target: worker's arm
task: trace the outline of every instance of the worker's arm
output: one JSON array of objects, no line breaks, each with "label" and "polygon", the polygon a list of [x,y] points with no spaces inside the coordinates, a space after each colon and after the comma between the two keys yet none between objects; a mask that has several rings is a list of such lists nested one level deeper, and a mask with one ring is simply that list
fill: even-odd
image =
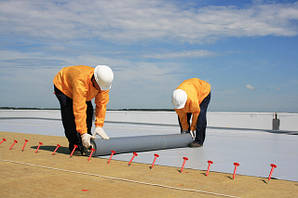
[{"label": "worker's arm", "polygon": [[196,112],[192,113],[192,118],[191,131],[195,131],[196,129],[198,117],[200,112]]},{"label": "worker's arm", "polygon": [[176,112],[179,118],[182,128],[183,131],[188,131],[189,127],[189,125],[187,121],[187,113],[182,111],[183,110],[176,110]]},{"label": "worker's arm", "polygon": [[109,137],[105,132],[103,128],[106,111],[106,106],[109,101],[109,90],[105,90],[107,91],[102,91],[97,95],[95,99],[96,107],[96,119],[95,123],[96,127],[94,133],[94,139],[96,135],[102,136],[101,137],[104,139],[109,139]]},{"label": "worker's arm", "polygon": [[100,91],[102,92],[98,93],[95,99],[96,109],[95,113],[96,117],[95,123],[96,127],[103,127],[105,118],[106,110],[106,106],[109,101],[109,90],[104,90],[106,91]]},{"label": "worker's arm", "polygon": [[192,121],[190,129],[191,131],[195,131],[196,129],[198,117],[200,113],[200,106],[199,101],[197,97],[193,97],[190,104],[191,104],[190,108],[192,113]]},{"label": "worker's arm", "polygon": [[87,107],[86,100],[87,91],[88,91],[83,81],[78,80],[78,81],[75,82],[73,86],[73,111],[75,119],[76,128],[77,132],[78,132],[81,134],[87,133],[86,112]]}]

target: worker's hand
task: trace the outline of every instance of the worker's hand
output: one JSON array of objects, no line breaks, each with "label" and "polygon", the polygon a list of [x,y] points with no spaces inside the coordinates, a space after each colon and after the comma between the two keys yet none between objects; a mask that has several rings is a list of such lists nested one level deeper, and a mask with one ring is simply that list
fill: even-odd
[{"label": "worker's hand", "polygon": [[190,131],[190,135],[191,135],[194,140],[196,136],[196,132],[194,131]]},{"label": "worker's hand", "polygon": [[107,135],[102,127],[96,127],[96,129],[95,129],[93,137],[95,138],[96,134],[97,135],[101,136],[102,139],[109,139],[108,135]]},{"label": "worker's hand", "polygon": [[85,133],[81,135],[82,143],[85,148],[90,149],[90,146],[92,148],[93,147],[90,141],[90,140],[94,138],[94,137],[87,133]]}]

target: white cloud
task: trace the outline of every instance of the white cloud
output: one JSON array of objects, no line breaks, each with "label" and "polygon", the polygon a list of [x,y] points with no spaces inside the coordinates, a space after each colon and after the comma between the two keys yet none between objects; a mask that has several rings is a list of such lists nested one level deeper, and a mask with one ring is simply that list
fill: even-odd
[{"label": "white cloud", "polygon": [[[160,108],[169,106],[170,91],[180,84],[180,78],[182,74],[177,74],[183,66],[178,64],[169,62],[165,63],[151,63],[132,61],[95,55],[83,55],[75,57],[66,57],[62,54],[47,58],[46,54],[40,53],[26,53],[11,51],[0,51],[0,65],[2,70],[0,82],[5,85],[2,90],[9,86],[9,90],[23,90],[17,93],[15,98],[22,98],[23,102],[17,99],[13,102],[23,104],[30,104],[32,88],[38,83],[39,89],[34,89],[34,96],[39,94],[47,96],[52,94],[52,80],[55,74],[63,67],[72,65],[83,64],[93,66],[100,64],[106,64],[112,67],[115,74],[115,78],[113,83],[110,108],[126,108],[130,107],[147,108]],[[9,91],[5,90],[7,97],[14,91]],[[48,104],[54,104],[48,98]],[[11,101],[7,101],[6,106]],[[64,64],[58,64],[59,61]]]},{"label": "white cloud", "polygon": [[0,4],[0,21],[2,34],[10,33],[31,36],[46,39],[59,39],[57,40],[88,38],[97,38],[117,42],[124,42],[139,41],[145,39],[174,39],[183,42],[204,42],[232,36],[240,37],[273,35],[282,36],[292,36],[297,35],[297,29],[293,21],[298,20],[298,3],[286,4],[257,4],[244,8],[239,8],[231,6],[212,6],[197,8],[183,9],[169,1],[158,1],[154,0],[148,1],[116,0],[88,1],[88,4],[83,0],[74,0],[62,3],[58,3],[54,1],[2,1]]},{"label": "white cloud", "polygon": [[64,58],[56,56],[50,56],[42,52],[26,52],[7,50],[0,50],[0,67],[1,69],[14,68],[16,69],[21,68],[25,68],[29,69],[36,68],[40,69],[41,68],[47,68],[51,67],[53,68],[58,67],[64,63]]},{"label": "white cloud", "polygon": [[[28,1],[16,0],[0,1],[0,35],[8,45],[3,44],[2,49],[12,49],[0,51],[1,82],[12,91],[6,93],[4,97],[17,93],[21,90],[29,94],[18,97],[31,102],[30,93],[35,84],[40,85],[40,93],[47,94],[50,90],[43,90],[42,87],[52,87],[52,77],[64,66],[83,64],[93,66],[100,64],[106,64],[111,66],[115,72],[115,80],[112,91],[111,104],[135,107],[147,107],[166,106],[170,103],[169,99],[171,90],[179,85],[181,79],[194,75],[204,73],[204,66],[194,68],[191,64],[170,62],[163,59],[194,58],[217,56],[213,51],[203,50],[185,50],[184,46],[188,46],[188,43],[197,43],[208,42],[227,37],[243,37],[272,35],[277,36],[297,36],[298,3],[286,4],[268,4],[260,3],[242,8],[229,6],[187,7],[188,5],[181,6],[174,4],[175,1],[149,0],[112,0],[90,1],[77,0],[67,1],[46,1],[32,0]],[[256,90],[252,85],[247,84],[246,89]],[[145,58],[158,59],[153,61],[144,62]],[[165,45],[164,41],[172,44],[173,48]],[[213,75],[204,74],[212,79],[217,77]],[[40,73],[31,71],[41,69]],[[156,51],[151,51],[154,44]],[[233,93],[232,88],[228,92]],[[115,42],[111,46],[110,42]],[[212,67],[207,69],[212,71]],[[120,45],[124,43],[128,45]]]},{"label": "white cloud", "polygon": [[144,55],[145,58],[165,59],[172,58],[195,58],[206,57],[213,56],[217,55],[213,52],[206,50],[193,50],[191,51],[174,52],[168,53],[163,53],[148,55]]},{"label": "white cloud", "polygon": [[255,89],[255,87],[249,84],[245,84],[247,85],[245,87],[250,90],[254,91]]},{"label": "white cloud", "polygon": [[7,50],[0,50],[0,60],[13,60],[17,58],[26,58],[31,57],[29,58],[40,57],[41,55],[41,53],[35,53],[23,52]]}]

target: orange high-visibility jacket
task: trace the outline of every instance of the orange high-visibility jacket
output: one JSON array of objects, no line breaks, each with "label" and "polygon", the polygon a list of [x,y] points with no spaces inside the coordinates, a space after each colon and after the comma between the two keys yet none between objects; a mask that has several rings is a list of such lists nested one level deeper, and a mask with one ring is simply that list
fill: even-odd
[{"label": "orange high-visibility jacket", "polygon": [[68,97],[72,98],[73,102],[73,111],[75,119],[76,129],[78,133],[82,134],[87,133],[86,113],[87,107],[86,101],[91,101],[95,97],[96,110],[95,113],[96,116],[95,125],[101,127],[104,125],[104,121],[106,112],[106,106],[109,101],[109,90],[101,91],[97,90],[93,85],[91,79],[95,68],[88,66],[80,65],[78,66],[72,66],[66,67],[59,71],[57,75],[55,76],[53,81],[54,85]]},{"label": "orange high-visibility jacket", "polygon": [[184,81],[177,87],[177,89],[181,89],[185,91],[187,95],[187,100],[185,105],[184,108],[180,109],[176,109],[176,113],[178,114],[180,121],[183,130],[188,131],[189,127],[187,120],[187,113],[192,113],[192,121],[190,129],[191,131],[195,131],[196,129],[197,119],[199,115],[200,111],[200,105],[204,99],[208,96],[211,90],[211,88],[210,84],[205,81],[201,80],[197,78],[192,78]]}]

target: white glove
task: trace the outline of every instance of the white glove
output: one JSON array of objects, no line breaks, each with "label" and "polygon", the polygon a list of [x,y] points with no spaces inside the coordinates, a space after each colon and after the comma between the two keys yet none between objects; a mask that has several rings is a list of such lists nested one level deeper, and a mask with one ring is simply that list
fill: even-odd
[{"label": "white glove", "polygon": [[85,133],[81,135],[82,143],[85,148],[90,149],[88,148],[93,147],[91,143],[90,142],[91,139],[94,139],[94,137],[87,133]]},{"label": "white glove", "polygon": [[190,131],[190,135],[192,136],[193,140],[194,140],[196,136],[196,132],[194,131]]},{"label": "white glove", "polygon": [[96,135],[102,136],[100,137],[103,139],[109,139],[108,135],[107,135],[102,127],[96,127],[96,128],[94,132],[93,137],[94,139]]}]

